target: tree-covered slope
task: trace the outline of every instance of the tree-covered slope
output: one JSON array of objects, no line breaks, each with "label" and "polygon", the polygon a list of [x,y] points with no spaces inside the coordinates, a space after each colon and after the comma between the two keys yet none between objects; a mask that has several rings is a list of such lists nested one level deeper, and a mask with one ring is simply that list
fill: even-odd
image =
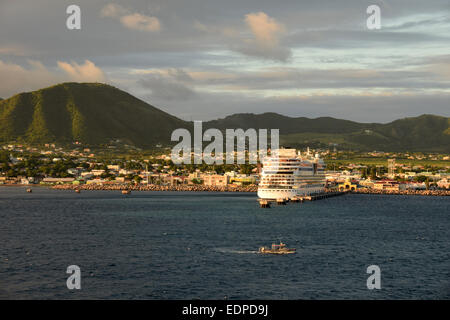
[{"label": "tree-covered slope", "polygon": [[108,85],[96,83],[65,83],[36,91],[15,95],[9,99],[0,101],[0,141],[19,141],[33,143],[55,142],[68,143],[78,140],[90,144],[97,144],[106,143],[113,139],[121,139],[126,142],[139,146],[152,146],[156,143],[169,143],[171,131],[180,127],[189,127],[189,124],[144,102],[123,91]]},{"label": "tree-covered slope", "polygon": [[[192,123],[181,120],[140,100],[125,92],[108,85],[96,83],[65,83],[36,91],[18,94],[8,99],[0,101],[0,142],[46,143],[51,142],[68,143],[79,141],[89,144],[102,144],[117,139],[136,146],[150,148],[159,143],[165,145],[170,144],[171,133],[178,128],[192,129]],[[397,120],[387,124],[363,123],[327,117],[312,119],[301,117],[289,117],[274,113],[252,114],[233,114],[223,119],[204,122],[204,131],[208,128],[217,128],[225,132],[225,129],[280,129],[282,144],[300,147],[308,146],[319,146],[324,147],[336,144],[341,148],[365,150],[408,151],[427,151],[450,152],[450,118],[431,115],[425,115]]]},{"label": "tree-covered slope", "polygon": [[397,120],[387,124],[367,123],[361,123],[327,117],[312,119],[301,117],[296,118],[284,116],[275,113],[253,114],[236,114],[220,119],[207,122],[204,127],[213,127],[221,129],[231,128],[280,129],[281,144],[300,147],[311,146],[319,146],[324,147],[336,144],[342,148],[364,150],[407,151],[427,151],[450,152],[450,119],[445,117],[430,115],[425,115]]}]

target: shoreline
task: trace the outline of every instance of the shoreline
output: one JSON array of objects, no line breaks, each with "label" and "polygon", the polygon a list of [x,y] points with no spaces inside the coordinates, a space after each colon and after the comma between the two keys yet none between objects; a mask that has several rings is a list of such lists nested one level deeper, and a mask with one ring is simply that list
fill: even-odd
[{"label": "shoreline", "polygon": [[[97,190],[108,191],[121,191],[125,190],[134,191],[162,191],[185,192],[231,192],[256,193],[258,187],[255,185],[247,186],[221,187],[215,186],[193,185],[168,186],[152,185],[139,185],[117,184],[112,184],[108,185],[59,185],[51,186],[50,189],[61,190],[80,190],[93,191]],[[378,190],[360,189],[349,193],[358,194],[394,195],[409,195],[432,196],[450,196],[450,190],[412,190],[396,191]],[[325,193],[336,192],[336,190],[325,190]]]},{"label": "shoreline", "polygon": [[351,191],[351,193],[360,194],[364,194],[385,195],[408,195],[412,196],[416,195],[423,196],[450,196],[450,190],[407,190],[399,191],[377,190],[372,190],[360,189],[355,191]]},{"label": "shoreline", "polygon": [[118,184],[114,184],[96,185],[92,184],[90,185],[56,185],[51,187],[51,189],[62,190],[78,190],[95,191],[99,190],[106,191],[121,191],[125,190],[134,191],[168,191],[181,192],[185,191],[192,192],[236,192],[257,193],[257,187],[256,185],[241,187],[243,186],[227,187],[208,186],[200,185],[188,185],[172,186],[150,185],[140,185]]},{"label": "shoreline", "polygon": [[[56,190],[89,191],[121,191],[125,190],[134,191],[149,191],[194,192],[224,192],[247,193],[256,193],[258,187],[255,185],[245,186],[221,187],[215,186],[193,185],[168,186],[154,185],[131,185],[127,184],[87,185],[70,185],[66,184],[50,186],[52,185],[39,185],[3,184],[0,187],[22,187],[33,188],[37,187],[42,188],[47,188]],[[359,189],[348,193],[355,194],[389,195],[423,196],[450,196],[450,190],[411,190],[395,191],[381,190]],[[336,192],[337,190],[328,189],[324,193]]]}]

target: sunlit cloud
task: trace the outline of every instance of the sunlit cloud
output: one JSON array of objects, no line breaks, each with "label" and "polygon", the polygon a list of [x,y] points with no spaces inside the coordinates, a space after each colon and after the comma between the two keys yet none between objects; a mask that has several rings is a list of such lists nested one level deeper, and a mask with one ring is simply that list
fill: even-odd
[{"label": "sunlit cloud", "polygon": [[128,28],[141,31],[156,32],[161,29],[161,25],[159,19],[155,17],[151,16],[144,15],[140,13],[134,13],[127,9],[119,5],[111,3],[103,7],[100,13],[101,17],[108,17],[118,19],[122,25]]},{"label": "sunlit cloud", "polygon": [[[367,2],[354,0],[342,3],[330,0],[318,3],[305,0],[288,1],[281,5],[277,2],[250,0],[244,3],[217,1],[196,1],[134,0],[130,2],[110,0],[101,1],[77,0],[82,12],[82,29],[74,33],[65,29],[63,4],[48,6],[49,0],[34,0],[23,6],[22,1],[8,1],[0,11],[0,79],[0,97],[5,98],[15,93],[37,89],[65,81],[105,81],[177,116],[211,119],[237,112],[261,112],[272,111],[294,115],[314,116],[318,114],[358,119],[384,118],[389,121],[395,114],[410,115],[421,112],[449,115],[448,96],[450,85],[450,62],[447,54],[450,50],[450,8],[447,0],[408,0],[408,7],[401,1],[373,1],[381,7],[382,28],[374,33],[366,28],[366,14]],[[365,100],[371,101],[369,109]]]},{"label": "sunlit cloud", "polygon": [[[69,62],[58,61],[57,68],[47,68],[42,62],[34,60],[28,60],[26,66],[13,63],[8,63],[0,60],[0,79],[9,79],[6,81],[2,81],[0,88],[0,97],[6,98],[20,91],[30,91],[40,89],[47,86],[53,85],[57,83],[70,81],[81,82],[102,82],[106,81],[105,75],[101,69],[96,66],[93,62],[87,60],[81,65],[74,62]],[[20,90],[17,88],[23,88]]]},{"label": "sunlit cloud", "polygon": [[93,62],[87,60],[81,65],[74,62],[69,63],[58,61],[59,68],[63,70],[71,79],[75,81],[94,82],[100,82],[105,81],[105,76],[102,70],[96,66]]}]

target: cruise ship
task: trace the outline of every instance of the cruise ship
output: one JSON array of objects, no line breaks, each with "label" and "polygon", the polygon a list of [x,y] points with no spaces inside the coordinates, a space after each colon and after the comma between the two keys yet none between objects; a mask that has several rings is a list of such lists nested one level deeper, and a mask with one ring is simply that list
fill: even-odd
[{"label": "cruise ship", "polygon": [[309,150],[303,154],[295,149],[278,149],[278,157],[276,154],[268,156],[262,161],[262,168],[258,190],[258,197],[261,199],[269,199],[271,200],[291,198],[302,196],[306,196],[323,193],[325,188],[326,181],[324,172],[325,168],[325,164],[318,154],[312,155]]}]

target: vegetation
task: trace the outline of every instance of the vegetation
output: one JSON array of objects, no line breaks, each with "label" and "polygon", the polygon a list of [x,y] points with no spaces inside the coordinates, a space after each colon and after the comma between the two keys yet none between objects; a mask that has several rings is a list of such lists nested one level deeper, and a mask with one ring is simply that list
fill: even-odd
[{"label": "vegetation", "polygon": [[323,117],[315,119],[310,119],[302,117],[293,118],[273,113],[257,114],[236,114],[222,119],[206,122],[205,127],[222,129],[231,128],[280,129],[280,144],[287,146],[299,148],[311,147],[318,148],[331,148],[335,146],[342,150],[352,150],[371,151],[375,150],[392,151],[418,151],[441,152],[450,152],[450,119],[445,117],[430,115],[424,115],[416,117],[397,120],[387,124],[367,123],[360,123],[328,117]]},{"label": "vegetation", "polygon": [[[32,92],[19,94],[0,102],[0,142],[13,142],[37,144],[48,143],[70,144],[77,141],[93,146],[107,145],[114,141],[150,150],[159,145],[167,146],[173,144],[170,140],[171,133],[178,128],[185,128],[192,131],[192,122],[183,121],[144,102],[123,91],[108,85],[97,83],[65,83]],[[387,124],[367,123],[360,123],[328,117],[313,119],[302,117],[293,118],[274,113],[249,114],[237,114],[204,123],[204,129],[217,128],[223,131],[229,128],[280,129],[280,144],[298,148],[312,147],[317,148],[338,148],[342,150],[353,150],[370,151],[374,150],[393,151],[405,151],[450,152],[450,118],[428,115],[397,120]]]},{"label": "vegetation", "polygon": [[172,130],[182,127],[189,128],[189,124],[154,107],[118,89],[108,85],[96,83],[66,83],[29,93],[18,94],[9,99],[0,101],[0,141],[7,142],[15,141],[23,143],[46,143],[53,142],[70,144],[75,141],[80,141],[87,144],[97,145],[106,143],[118,139],[136,146],[154,147],[158,143],[169,144]]}]

